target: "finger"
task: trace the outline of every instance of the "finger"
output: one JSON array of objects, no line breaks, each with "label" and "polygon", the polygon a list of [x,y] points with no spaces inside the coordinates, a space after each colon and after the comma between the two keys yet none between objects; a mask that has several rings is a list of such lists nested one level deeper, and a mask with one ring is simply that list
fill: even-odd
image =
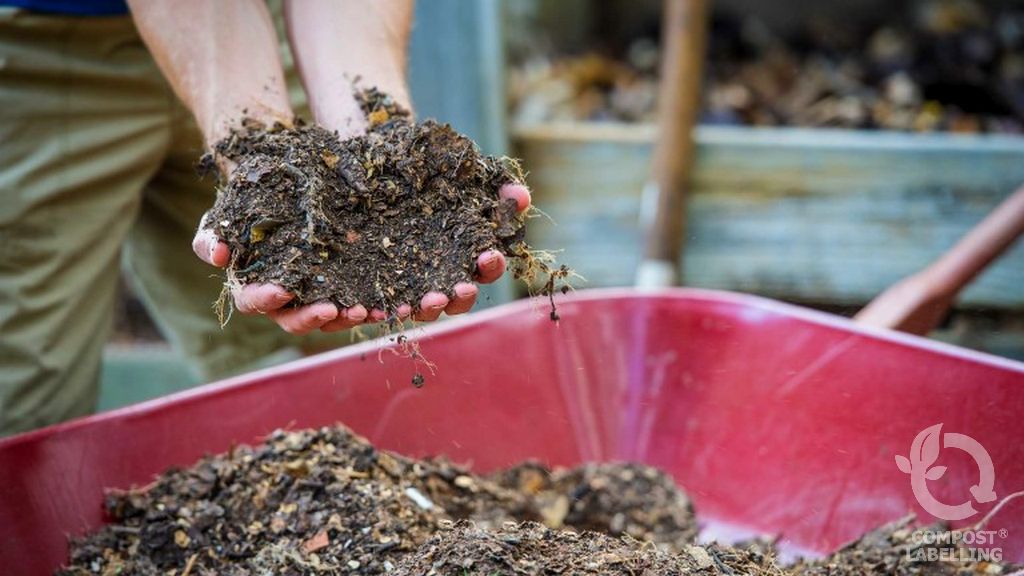
[{"label": "finger", "polygon": [[303,335],[337,318],[339,312],[336,306],[330,303],[316,303],[305,306],[274,311],[267,313],[280,327],[290,334]]},{"label": "finger", "polygon": [[368,314],[367,310],[361,305],[357,305],[341,311],[335,319],[326,323],[321,327],[321,331],[326,332],[334,332],[349,329],[364,323],[366,321]]},{"label": "finger", "polygon": [[368,313],[365,307],[357,304],[357,305],[349,308],[344,311],[345,316],[355,322],[361,323],[365,321],[368,315]]},{"label": "finger", "polygon": [[194,237],[192,244],[193,251],[198,257],[209,264],[219,267],[223,267],[228,264],[230,257],[230,251],[228,245],[218,240],[213,230],[204,228],[200,228]]},{"label": "finger", "polygon": [[368,323],[377,323],[382,322],[386,320],[388,315],[384,310],[374,308],[370,311],[366,321]]},{"label": "finger", "polygon": [[479,290],[476,285],[469,283],[460,283],[455,285],[454,290],[455,296],[445,309],[445,312],[449,315],[455,315],[464,313],[469,311],[475,303]]},{"label": "finger", "polygon": [[418,321],[435,321],[445,309],[449,303],[448,297],[442,293],[438,292],[429,292],[421,298],[419,308],[416,312],[414,319]]},{"label": "finger", "polygon": [[516,200],[518,213],[521,213],[528,209],[531,204],[531,194],[529,190],[525,185],[517,183],[510,183],[502,186],[499,190],[499,197],[504,198],[510,198]]},{"label": "finger", "polygon": [[396,310],[396,315],[399,320],[403,320],[409,317],[412,313],[412,309],[411,305],[407,304],[401,304]]},{"label": "finger", "polygon": [[293,295],[280,286],[272,284],[251,284],[231,289],[237,310],[246,314],[271,312],[280,308],[293,299]]},{"label": "finger", "polygon": [[506,268],[506,261],[504,255],[500,252],[496,250],[489,250],[478,256],[477,265],[476,280],[481,283],[491,283],[497,280],[504,272]]}]

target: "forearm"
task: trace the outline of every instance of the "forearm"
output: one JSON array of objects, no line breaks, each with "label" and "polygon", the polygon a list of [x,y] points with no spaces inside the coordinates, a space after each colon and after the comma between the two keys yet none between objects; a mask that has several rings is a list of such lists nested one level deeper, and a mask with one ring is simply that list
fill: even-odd
[{"label": "forearm", "polygon": [[276,121],[291,122],[292,115],[278,50],[278,41],[271,18],[263,0],[128,0],[132,14],[141,35],[177,95],[194,114],[209,146],[225,137],[244,115],[269,123]]},{"label": "forearm", "polygon": [[375,86],[391,95],[407,108],[411,108],[405,79],[407,46],[413,9],[413,0],[290,0],[286,6],[286,17],[291,45],[309,98],[311,110],[318,123],[347,137],[364,132],[366,123],[352,94],[351,83],[354,78],[359,77],[363,86]]}]

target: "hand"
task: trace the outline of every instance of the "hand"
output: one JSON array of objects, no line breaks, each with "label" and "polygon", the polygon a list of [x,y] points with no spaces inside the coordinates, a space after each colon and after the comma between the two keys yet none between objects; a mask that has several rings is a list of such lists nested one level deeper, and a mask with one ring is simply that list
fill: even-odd
[{"label": "hand", "polygon": [[[412,110],[406,79],[406,51],[413,9],[411,0],[381,0],[370,3],[305,0],[285,3],[288,31],[297,66],[308,96],[313,116],[320,125],[335,131],[344,139],[365,133],[368,124],[352,93],[352,79],[359,77],[364,85],[376,87],[388,93],[405,108]],[[246,313],[265,313],[289,333],[303,334],[318,328],[327,333],[365,324],[387,320],[388,312],[359,305],[340,310],[332,303],[317,303],[296,308],[283,308],[294,297],[280,286],[258,285],[239,288],[233,293],[237,309]],[[477,300],[478,288],[474,283],[460,283],[452,288],[453,298],[439,292],[426,293],[418,303],[404,303],[393,312],[400,320],[412,316],[417,321],[434,321],[444,312],[453,315],[469,311]],[[225,266],[229,260],[228,247],[216,239],[212,232],[201,226],[193,246],[198,256],[214,265]],[[506,270],[505,256],[493,250],[478,256],[474,281],[481,283],[495,282]],[[515,199],[521,213],[530,206],[530,194],[526,186],[508,183],[499,190],[499,196]]]},{"label": "hand", "polygon": [[[301,335],[317,329],[327,332],[341,331],[366,323],[386,321],[388,315],[385,311],[377,309],[368,310],[361,304],[340,310],[334,303],[320,302],[293,308],[284,308],[295,296],[282,287],[274,284],[252,284],[231,288],[236,309],[243,314],[264,314],[271,318],[283,329],[292,334]],[[453,288],[453,299],[440,292],[429,292],[422,297],[415,311],[411,303],[400,305],[396,311],[399,320],[411,316],[418,321],[434,321],[444,312],[453,315],[468,312],[475,303],[479,288],[474,283],[458,283]],[[230,250],[227,244],[220,241],[212,230],[206,227],[205,215],[193,240],[192,247],[198,257],[209,264],[223,268],[230,262]],[[474,281],[485,284],[494,282],[502,276],[507,265],[504,255],[495,249],[478,255]],[[506,184],[498,191],[501,197],[515,200],[520,213],[528,209],[531,202],[530,190],[520,184]]]},{"label": "hand", "polygon": [[[134,20],[151,52],[177,94],[194,113],[209,146],[223,138],[242,115],[259,117],[268,123],[292,117],[273,24],[264,2],[206,2],[202,0],[130,0]],[[348,138],[366,130],[366,122],[350,93],[352,79],[359,76],[366,85],[378,86],[408,107],[408,92],[405,85],[405,54],[412,13],[411,0],[383,0],[371,3],[304,0],[285,4],[289,36],[316,121]],[[233,290],[236,308],[243,313],[265,313],[287,331],[299,335],[317,328],[334,331],[385,319],[386,313],[359,305],[342,310],[327,302],[292,308],[283,308],[295,297],[278,285],[248,285]],[[468,311],[476,300],[477,286],[467,283],[453,287],[454,299],[439,293],[425,294],[414,311],[418,320],[434,320],[444,311],[454,314]],[[199,258],[221,268],[230,262],[229,248],[201,223],[192,245]],[[488,252],[478,257],[476,282],[494,282],[506,270],[505,258],[498,252]],[[521,211],[529,207],[530,195],[524,185],[506,185],[500,191],[501,196],[515,198]],[[397,309],[398,316],[408,317],[414,310],[411,303]]]}]

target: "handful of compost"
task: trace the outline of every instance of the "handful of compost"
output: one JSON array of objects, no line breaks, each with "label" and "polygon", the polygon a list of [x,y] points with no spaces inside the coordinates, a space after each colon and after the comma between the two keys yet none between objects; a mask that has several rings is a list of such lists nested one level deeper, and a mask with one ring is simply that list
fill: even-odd
[{"label": "handful of compost", "polygon": [[234,292],[240,309],[261,297],[238,299],[237,292],[273,291],[279,308],[315,305],[338,316],[322,326],[323,330],[343,329],[365,322],[396,321],[411,315],[420,320],[435,320],[441,312],[460,313],[472,308],[477,292],[474,282],[492,282],[503,274],[509,257],[517,277],[559,273],[533,254],[523,239],[530,198],[521,170],[514,160],[483,155],[472,141],[447,125],[430,120],[418,123],[389,96],[373,88],[355,94],[369,123],[367,133],[345,140],[316,125],[268,126],[251,120],[216,145],[204,164],[232,165],[203,228],[226,246],[227,294]]}]

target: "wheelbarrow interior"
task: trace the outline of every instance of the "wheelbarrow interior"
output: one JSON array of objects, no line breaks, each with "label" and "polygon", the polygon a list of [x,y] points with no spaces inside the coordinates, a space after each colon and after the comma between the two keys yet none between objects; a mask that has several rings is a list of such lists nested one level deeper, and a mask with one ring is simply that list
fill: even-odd
[{"label": "wheelbarrow interior", "polygon": [[[533,459],[564,467],[587,461],[630,460],[657,466],[672,474],[690,495],[701,519],[716,535],[725,531],[777,535],[783,548],[826,553],[878,525],[915,511],[922,523],[935,520],[916,502],[909,477],[896,466],[895,455],[908,455],[915,436],[930,425],[973,437],[989,451],[995,467],[995,493],[1001,497],[1024,487],[1024,365],[910,336],[863,329],[843,319],[754,297],[710,291],[678,290],[644,294],[621,290],[584,292],[557,299],[560,322],[551,321],[546,301],[523,301],[407,333],[427,362],[415,360],[389,340],[372,341],[164,398],[0,441],[0,555],[24,574],[47,574],[66,560],[68,539],[103,524],[103,489],[148,484],[158,472],[243,443],[252,443],[276,428],[302,428],[344,423],[383,448],[414,456],[443,454],[483,472]],[[936,464],[946,466],[945,475],[927,484],[934,498],[953,504],[970,499],[970,488],[979,482],[978,466],[963,451],[943,449]],[[986,526],[1010,534],[1002,545],[1006,559],[1024,560],[1024,506],[1011,501]],[[977,504],[979,514],[960,523],[968,525],[997,502]],[[422,389],[411,384],[416,373],[425,376]]]}]

